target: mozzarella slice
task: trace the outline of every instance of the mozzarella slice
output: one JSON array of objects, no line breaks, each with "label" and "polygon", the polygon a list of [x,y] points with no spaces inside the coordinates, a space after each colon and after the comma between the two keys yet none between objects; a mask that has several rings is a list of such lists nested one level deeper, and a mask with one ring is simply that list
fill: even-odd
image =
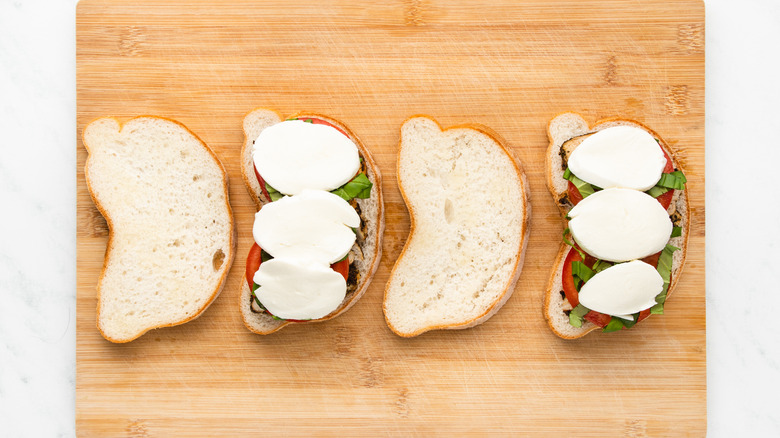
[{"label": "mozzarella slice", "polygon": [[358,149],[350,139],[333,127],[296,120],[290,120],[273,125],[263,130],[254,143],[253,160],[258,172],[269,185],[283,194],[292,195],[300,193],[303,189],[312,189],[329,191],[337,188],[350,181],[357,173],[360,167]]},{"label": "mozzarella slice", "polygon": [[666,164],[666,159],[662,150],[652,135],[640,128],[628,126],[616,126],[599,131],[585,139],[571,154],[568,160],[569,169],[579,178],[600,188],[622,187],[645,191],[654,186],[659,180]]},{"label": "mozzarella slice", "polygon": [[343,276],[324,264],[300,261],[282,258],[275,258],[262,263],[254,276],[254,280],[259,286],[255,293],[258,299],[271,314],[280,318],[302,320],[322,318],[338,308],[345,296],[347,285]]},{"label": "mozzarella slice", "polygon": [[663,289],[663,278],[653,266],[638,260],[617,264],[598,273],[583,285],[579,293],[579,300],[581,304],[589,309],[602,313],[630,319],[630,315],[649,308],[656,304],[655,298]]},{"label": "mozzarella slice", "polygon": [[357,228],[360,224],[360,218],[350,204],[335,194],[317,190],[304,190],[299,195],[284,197],[277,201],[264,205],[256,214],[253,229],[254,239],[261,248],[274,257],[282,257],[328,264],[338,261],[348,254],[356,239],[355,232],[350,228]]},{"label": "mozzarella slice", "polygon": [[570,218],[569,227],[573,238],[584,251],[599,259],[620,262],[642,258],[660,252],[669,241],[673,225],[666,211],[657,200],[643,192],[629,189],[611,188],[594,193],[581,201],[568,214]]}]

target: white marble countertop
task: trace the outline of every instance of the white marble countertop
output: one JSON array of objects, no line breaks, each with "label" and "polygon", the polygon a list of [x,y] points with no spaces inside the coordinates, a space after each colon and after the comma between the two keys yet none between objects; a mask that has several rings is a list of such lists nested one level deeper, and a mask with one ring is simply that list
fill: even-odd
[{"label": "white marble countertop", "polygon": [[[0,0],[0,130],[3,134],[0,164],[0,205],[10,206],[0,218],[0,436],[75,436],[76,181],[73,174],[76,164],[75,1]],[[776,131],[780,126],[780,3],[776,0],[748,0],[738,3],[727,0],[706,1],[706,231],[708,435],[713,436],[777,436],[780,425],[780,409],[776,400],[780,387],[780,343],[776,339],[774,316],[780,306],[780,288],[774,278],[780,271],[770,259],[780,245],[774,226],[780,224],[780,204],[754,187],[773,186],[780,156]]]}]

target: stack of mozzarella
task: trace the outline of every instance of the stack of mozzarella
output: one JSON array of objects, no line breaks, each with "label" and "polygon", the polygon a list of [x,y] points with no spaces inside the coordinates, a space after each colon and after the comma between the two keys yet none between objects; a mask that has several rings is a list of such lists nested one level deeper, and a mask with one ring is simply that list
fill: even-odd
[{"label": "stack of mozzarella", "polygon": [[585,198],[569,211],[569,228],[573,238],[581,249],[595,258],[617,263],[595,274],[579,291],[579,303],[591,310],[632,321],[632,315],[656,305],[655,297],[663,290],[664,280],[654,266],[638,260],[662,251],[669,241],[673,226],[667,212],[656,199],[644,192],[657,184],[666,164],[666,159],[658,143],[648,132],[634,126],[616,126],[601,130],[585,139],[571,154],[568,160],[569,170],[579,179],[604,189]]},{"label": "stack of mozzarella", "polygon": [[331,269],[330,265],[345,258],[357,239],[353,229],[360,227],[360,217],[353,207],[341,197],[329,192],[349,182],[360,170],[360,159],[357,147],[351,140],[333,127],[296,120],[288,120],[265,128],[254,142],[253,159],[257,171],[266,184],[286,196],[263,206],[256,214],[253,230],[254,239],[260,247],[273,258],[263,261],[252,279],[257,286],[254,292],[257,299],[268,312],[281,319],[305,320],[322,318],[337,309],[346,296],[347,284],[343,275]]}]

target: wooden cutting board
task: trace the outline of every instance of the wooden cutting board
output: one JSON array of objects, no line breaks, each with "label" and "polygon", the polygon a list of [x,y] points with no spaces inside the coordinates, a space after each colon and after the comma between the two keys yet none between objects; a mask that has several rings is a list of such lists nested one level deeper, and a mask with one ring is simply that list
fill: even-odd
[{"label": "wooden cutting board", "polygon": [[[473,1],[415,0],[374,3],[345,1],[159,1],[81,0],[77,14],[78,133],[92,119],[109,114],[124,119],[141,114],[163,115],[179,120],[200,136],[224,162],[231,180],[230,197],[238,227],[238,255],[222,295],[199,319],[181,326],[153,331],[126,345],[105,342],[95,328],[96,286],[107,241],[108,228],[90,199],[82,174],[87,152],[78,138],[78,222],[77,429],[79,436],[234,436],[267,434],[332,436],[355,435],[477,435],[702,436],[706,427],[704,240],[704,7],[701,1]],[[548,330],[541,309],[548,270],[559,245],[563,224],[543,181],[546,124],[557,112],[578,110],[592,121],[615,114],[635,118],[654,128],[675,148],[688,176],[693,214],[688,262],[665,316],[651,318],[635,329],[613,334],[594,333],[578,341],[561,341]],[[238,171],[242,115],[256,107],[274,108],[285,115],[301,110],[325,113],[344,121],[369,146],[383,173],[387,216],[383,261],[368,292],[348,313],[328,323],[287,328],[265,338],[245,330],[237,309],[238,290],[250,243],[254,209]],[[512,297],[499,313],[480,327],[463,331],[430,332],[414,339],[400,339],[386,328],[381,309],[383,287],[408,233],[409,218],[396,186],[395,167],[400,125],[410,114],[429,113],[444,125],[481,122],[501,134],[523,164],[529,178],[533,208],[532,227],[524,270]]]}]

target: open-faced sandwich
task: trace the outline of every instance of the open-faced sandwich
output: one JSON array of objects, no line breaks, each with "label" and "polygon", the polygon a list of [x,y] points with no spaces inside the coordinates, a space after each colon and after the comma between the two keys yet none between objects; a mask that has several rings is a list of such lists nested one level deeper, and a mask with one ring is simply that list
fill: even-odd
[{"label": "open-faced sandwich", "polygon": [[568,225],[564,233],[562,245],[554,263],[544,302],[544,314],[554,334],[567,339],[578,338],[598,328],[608,332],[629,328],[653,314],[662,314],[665,302],[679,279],[685,259],[690,219],[686,178],[667,143],[655,132],[638,122],[620,118],[605,119],[591,126],[577,113],[564,113],[554,118],[548,125],[549,146],[546,159],[546,174],[548,187]]},{"label": "open-faced sandwich", "polygon": [[397,167],[398,184],[410,214],[411,228],[408,239],[392,271],[385,290],[384,313],[389,328],[399,336],[410,337],[435,329],[464,329],[482,323],[496,313],[509,298],[521,273],[529,231],[530,207],[527,182],[520,164],[511,154],[499,136],[484,126],[464,125],[443,129],[432,119],[425,115],[407,119],[401,128]]},{"label": "open-faced sandwich", "polygon": [[327,321],[345,312],[365,293],[380,260],[384,218],[380,173],[370,154],[358,138],[343,123],[322,115],[301,113],[283,119],[278,113],[265,109],[256,109],[245,116],[243,125],[245,141],[241,156],[243,178],[258,208],[253,228],[254,243],[247,257],[245,277],[241,284],[240,309],[245,325],[256,334],[270,334],[289,324]]},{"label": "open-faced sandwich", "polygon": [[235,254],[235,229],[228,197],[227,174],[216,156],[199,138],[180,123],[160,117],[144,116],[131,119],[122,124],[113,118],[100,118],[87,125],[83,133],[83,142],[89,154],[85,168],[86,183],[93,200],[108,224],[109,234],[103,269],[97,285],[97,326],[103,336],[111,342],[128,342],[155,328],[185,323],[199,316],[216,298],[223,286]]}]

